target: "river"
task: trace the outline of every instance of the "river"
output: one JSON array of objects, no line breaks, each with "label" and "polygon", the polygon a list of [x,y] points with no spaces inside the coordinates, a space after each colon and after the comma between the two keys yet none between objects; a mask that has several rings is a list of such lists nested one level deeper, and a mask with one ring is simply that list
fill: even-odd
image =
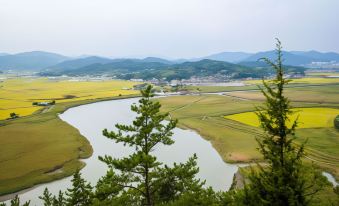
[{"label": "river", "polygon": [[[117,158],[126,156],[132,153],[131,148],[123,146],[123,143],[115,143],[102,135],[102,129],[107,128],[110,130],[115,130],[115,123],[130,124],[135,117],[135,114],[130,109],[131,104],[137,103],[138,98],[117,100],[95,103],[72,108],[60,115],[61,119],[78,129],[82,135],[86,137],[90,142],[94,150],[93,154],[90,158],[83,160],[87,165],[81,171],[84,178],[90,181],[92,185],[96,183],[99,178],[105,174],[107,169],[106,165],[98,160],[98,156],[107,154]],[[232,183],[233,175],[239,169],[237,165],[225,163],[211,144],[195,132],[178,128],[175,128],[173,138],[176,142],[170,146],[159,145],[154,153],[158,159],[166,164],[171,164],[174,162],[186,162],[195,152],[198,157],[198,165],[200,169],[198,177],[206,180],[206,185],[211,186],[216,190],[228,190]],[[52,193],[57,194],[59,190],[64,190],[70,186],[71,176],[63,179],[44,184],[39,185],[18,196],[23,201],[31,200],[31,205],[42,205],[41,201],[37,197],[43,193],[44,188],[47,187]]]},{"label": "river", "polygon": [[[125,99],[100,102],[84,105],[69,109],[59,116],[61,119],[79,130],[81,134],[89,140],[93,148],[93,154],[90,158],[82,160],[87,164],[81,171],[83,177],[93,185],[96,183],[99,178],[105,174],[107,169],[106,165],[98,160],[98,156],[109,155],[117,158],[126,156],[134,152],[131,148],[123,146],[123,143],[115,143],[102,135],[102,131],[105,127],[110,130],[115,130],[115,123],[130,124],[136,115],[130,109],[131,104],[138,102],[138,98],[132,98],[130,99]],[[174,162],[186,162],[195,152],[198,157],[198,165],[200,169],[198,177],[206,181],[206,186],[211,186],[216,190],[228,190],[232,183],[234,173],[238,170],[238,165],[225,163],[211,144],[194,131],[175,128],[173,138],[176,142],[170,146],[159,145],[154,153],[160,161],[170,165]],[[59,190],[65,191],[70,185],[72,176],[55,181],[39,185],[23,192],[19,196],[22,201],[26,201],[31,200],[31,205],[43,205],[39,198],[46,186],[53,194],[57,194]],[[334,186],[338,185],[333,176],[324,172],[323,174]]]}]

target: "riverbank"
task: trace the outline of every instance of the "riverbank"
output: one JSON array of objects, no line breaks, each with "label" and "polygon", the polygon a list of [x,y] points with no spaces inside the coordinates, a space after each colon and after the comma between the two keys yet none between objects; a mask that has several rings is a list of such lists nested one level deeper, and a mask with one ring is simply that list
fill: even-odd
[{"label": "riverbank", "polygon": [[56,180],[72,175],[77,169],[85,166],[85,163],[80,160],[91,156],[93,152],[92,148],[87,139],[80,134],[78,130],[60,119],[58,115],[70,108],[81,105],[110,100],[136,97],[139,95],[130,95],[126,96],[119,96],[107,98],[94,99],[60,103],[49,109],[40,111],[32,115],[12,120],[0,121],[0,143],[2,146],[2,151],[0,157],[1,168],[0,169],[0,195],[4,195],[20,191],[34,186],[35,185]]}]

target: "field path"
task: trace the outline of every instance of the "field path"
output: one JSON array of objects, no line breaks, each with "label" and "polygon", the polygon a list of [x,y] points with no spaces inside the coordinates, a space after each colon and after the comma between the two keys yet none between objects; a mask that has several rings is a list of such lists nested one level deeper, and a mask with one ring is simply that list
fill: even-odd
[{"label": "field path", "polygon": [[202,100],[207,98],[208,97],[204,96],[200,98],[199,99],[192,102],[179,107],[171,110],[168,112],[172,112],[180,110],[188,107]]}]

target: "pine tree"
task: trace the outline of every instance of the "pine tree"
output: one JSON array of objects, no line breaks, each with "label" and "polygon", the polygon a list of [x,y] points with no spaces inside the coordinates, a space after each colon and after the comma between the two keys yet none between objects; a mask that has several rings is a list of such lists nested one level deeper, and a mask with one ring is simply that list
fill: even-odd
[{"label": "pine tree", "polygon": [[120,159],[113,159],[111,156],[99,157],[99,159],[107,164],[110,168],[115,169],[122,173],[119,175],[115,175],[116,183],[120,185],[123,188],[128,188],[141,195],[142,204],[149,206],[154,205],[154,198],[153,196],[157,190],[152,183],[157,175],[157,170],[161,163],[157,161],[156,157],[151,154],[152,152],[158,144],[170,145],[175,142],[171,139],[173,129],[175,128],[177,121],[175,120],[169,120],[167,124],[163,124],[163,122],[169,115],[168,113],[160,114],[160,103],[150,100],[154,96],[151,91],[153,86],[149,85],[146,89],[141,91],[142,97],[139,101],[139,105],[132,105],[130,109],[138,114],[132,125],[126,125],[116,124],[116,128],[120,131],[116,132],[105,129],[103,135],[113,140],[117,143],[121,142],[131,147],[134,147],[136,151],[128,157]]},{"label": "pine tree", "polygon": [[[91,185],[84,180],[81,176],[81,174],[79,170],[78,169],[74,175],[73,174],[73,179],[71,180],[72,184],[72,188],[68,189],[67,190],[66,195],[67,197],[65,201],[67,206],[86,206],[91,205],[92,201],[92,189]],[[59,193],[59,200],[62,200],[62,194]]]},{"label": "pine tree", "polygon": [[53,206],[63,206],[67,203],[65,203],[65,199],[62,192],[60,190],[59,193],[57,197],[55,195],[53,198]]},{"label": "pine tree", "polygon": [[173,167],[165,166],[157,169],[157,177],[153,184],[157,189],[156,193],[154,195],[159,202],[163,202],[167,203],[177,199],[181,196],[186,193],[197,193],[203,191],[202,186],[206,183],[199,180],[194,177],[199,171],[197,164],[197,157],[194,153],[194,156],[190,158],[186,163],[179,163],[181,164],[174,163]]},{"label": "pine tree", "polygon": [[48,188],[45,188],[45,189],[42,196],[39,196],[39,200],[40,198],[43,202],[44,206],[52,206],[53,204],[53,197],[51,193],[49,192]]},{"label": "pine tree", "polygon": [[99,159],[107,164],[111,168],[104,179],[103,177],[98,185],[100,189],[97,191],[96,196],[100,195],[102,199],[109,198],[115,202],[117,206],[122,199],[134,205],[145,205],[149,206],[157,204],[164,204],[178,198],[183,194],[189,191],[196,191],[202,188],[203,182],[194,178],[199,169],[196,165],[196,156],[189,159],[186,163],[176,164],[172,167],[162,165],[152,153],[158,144],[169,145],[175,143],[171,138],[174,129],[177,123],[177,120],[169,120],[165,125],[164,121],[170,117],[168,113],[160,114],[160,103],[152,100],[152,86],[148,85],[147,88],[141,91],[142,97],[139,101],[139,105],[132,105],[130,109],[138,114],[132,125],[126,125],[116,124],[117,132],[104,130],[102,134],[118,143],[120,142],[135,148],[135,152],[129,156],[121,159],[115,159],[109,156],[99,157]]},{"label": "pine tree", "polygon": [[39,200],[40,198],[43,202],[44,206],[65,206],[66,204],[65,199],[62,192],[60,190],[58,196],[54,196],[49,192],[48,188],[45,188],[45,189],[42,196],[39,196]]},{"label": "pine tree", "polygon": [[[249,178],[251,183],[245,187],[243,204],[248,205],[275,205],[279,206],[300,205],[308,205],[312,197],[320,188],[316,186],[318,177],[316,172],[310,172],[306,177],[302,160],[304,153],[304,144],[297,146],[294,142],[295,138],[295,130],[299,121],[290,119],[292,112],[289,99],[284,96],[284,91],[285,85],[291,81],[284,78],[284,74],[281,43],[277,38],[276,51],[278,59],[274,62],[266,58],[262,59],[276,70],[276,78],[269,82],[263,81],[263,88],[259,88],[266,99],[264,106],[258,107],[256,112],[262,127],[265,132],[264,136],[256,139],[259,145],[259,150],[262,154],[266,164],[262,165],[258,164],[259,172],[253,170]],[[287,125],[291,122],[291,126]]]},{"label": "pine tree", "polygon": [[[20,204],[20,200],[17,194],[15,197],[16,198],[13,198],[10,202],[10,206],[21,206]],[[24,206],[28,206],[30,205],[30,201],[28,201],[23,204],[21,205]],[[0,206],[6,206],[6,204],[4,203],[0,203]]]}]

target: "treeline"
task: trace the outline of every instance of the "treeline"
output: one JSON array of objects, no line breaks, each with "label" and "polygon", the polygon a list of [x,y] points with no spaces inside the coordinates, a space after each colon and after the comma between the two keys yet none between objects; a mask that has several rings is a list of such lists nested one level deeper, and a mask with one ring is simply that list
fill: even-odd
[{"label": "treeline", "polygon": [[[137,105],[132,105],[130,109],[138,115],[131,125],[116,124],[117,132],[104,130],[103,135],[117,143],[121,143],[135,149],[133,154],[120,159],[109,156],[102,156],[98,159],[105,163],[109,168],[106,174],[94,185],[90,185],[81,175],[79,171],[74,174],[71,187],[55,196],[50,193],[46,187],[43,194],[39,197],[45,206],[102,205],[144,205],[148,206],[159,205],[173,206],[180,205],[191,206],[198,205],[215,206],[238,205],[249,205],[304,206],[312,204],[312,197],[324,187],[322,176],[310,167],[306,168],[302,161],[304,154],[304,144],[296,147],[294,133],[298,124],[296,120],[290,128],[285,124],[292,112],[289,100],[284,95],[284,87],[289,81],[284,78],[284,71],[282,65],[281,43],[277,42],[277,61],[273,62],[267,59],[262,59],[273,67],[276,73],[276,77],[273,81],[264,83],[261,89],[266,98],[264,106],[257,108],[257,114],[266,135],[257,139],[259,150],[262,154],[266,164],[257,164],[251,167],[251,171],[244,182],[244,188],[234,188],[229,191],[215,191],[210,187],[205,187],[205,181],[198,179],[196,176],[199,171],[197,164],[197,156],[193,156],[184,163],[176,163],[172,165],[165,165],[157,160],[154,152],[159,144],[170,145],[174,143],[171,137],[178,121],[170,119],[169,114],[160,113],[160,103],[152,100],[153,95],[151,85],[141,91],[142,97]],[[20,205],[20,199],[16,198],[10,202],[12,206]],[[28,206],[29,202],[22,204]],[[165,123],[166,118],[170,120]]]}]

